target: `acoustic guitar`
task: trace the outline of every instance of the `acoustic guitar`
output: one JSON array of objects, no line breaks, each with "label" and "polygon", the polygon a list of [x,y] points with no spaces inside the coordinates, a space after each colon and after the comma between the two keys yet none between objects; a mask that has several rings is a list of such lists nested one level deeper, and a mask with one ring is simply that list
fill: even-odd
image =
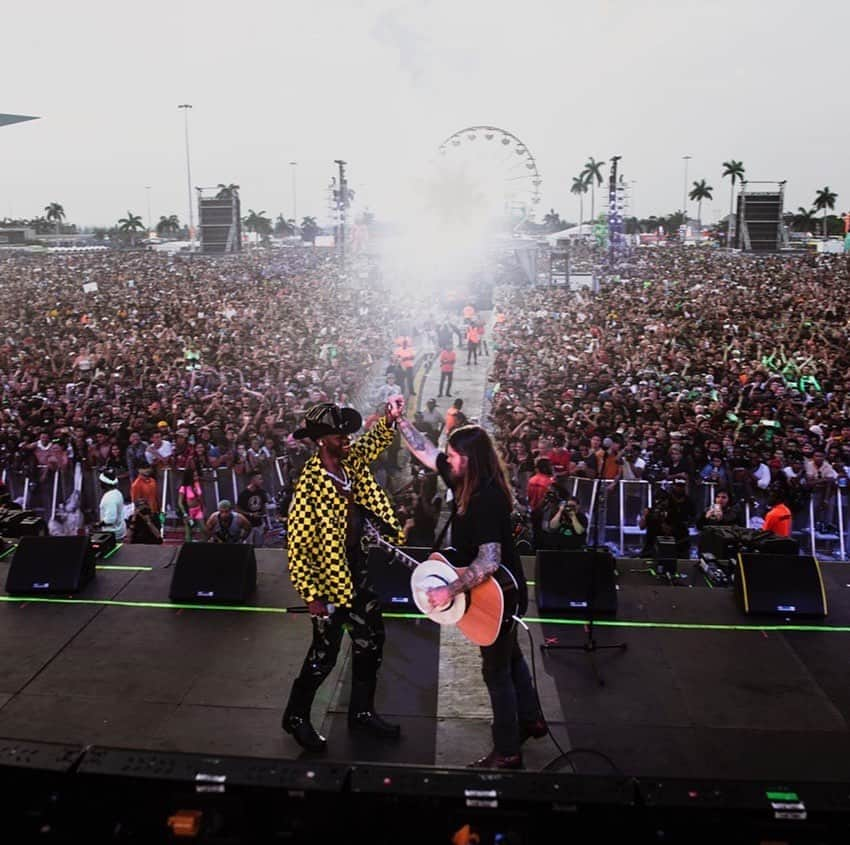
[{"label": "acoustic guitar", "polygon": [[466,568],[455,567],[439,552],[432,553],[426,561],[419,562],[383,538],[367,520],[364,533],[370,542],[390,553],[393,558],[411,570],[411,593],[416,606],[428,618],[441,625],[454,625],[473,643],[480,646],[490,646],[497,638],[504,620],[513,617],[518,611],[518,585],[512,573],[503,564],[483,582],[470,590],[459,593],[443,606],[431,607],[428,600],[428,589],[451,585]]}]

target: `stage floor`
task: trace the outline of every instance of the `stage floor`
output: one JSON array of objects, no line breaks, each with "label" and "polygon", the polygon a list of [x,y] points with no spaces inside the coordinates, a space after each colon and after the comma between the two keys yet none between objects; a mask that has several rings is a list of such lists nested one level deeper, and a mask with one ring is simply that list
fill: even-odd
[{"label": "stage floor", "polygon": [[[845,678],[850,637],[850,569],[839,563],[822,564],[831,608],[826,621],[782,627],[782,619],[755,621],[739,612],[732,589],[709,589],[697,569],[687,584],[674,587],[655,581],[639,561],[620,560],[618,615],[595,628],[598,644],[625,640],[628,650],[596,652],[597,665],[605,683],[600,687],[584,652],[539,652],[545,636],[561,643],[583,643],[584,627],[575,621],[539,620],[533,601],[529,613],[541,704],[562,747],[603,752],[621,772],[638,777],[768,778],[795,781],[850,780],[850,687]],[[282,707],[309,643],[309,617],[286,611],[301,604],[288,579],[282,550],[258,551],[258,591],[250,606],[230,610],[173,606],[167,596],[178,547],[124,546],[99,569],[94,583],[77,596],[35,600],[0,596],[0,737],[88,745],[294,759],[307,756],[279,727]],[[327,760],[463,766],[490,749],[488,707],[477,650],[457,633],[410,614],[388,614],[385,659],[379,686],[378,711],[402,725],[402,740],[389,744],[349,734],[346,722],[349,649],[347,639],[336,670],[320,691],[312,721],[328,738]],[[559,754],[550,738],[525,744],[525,767],[539,770]],[[580,773],[607,774],[612,765],[597,754],[576,751],[569,759]],[[0,577],[4,584],[10,560],[0,560]],[[531,658],[525,633],[520,640]]]}]

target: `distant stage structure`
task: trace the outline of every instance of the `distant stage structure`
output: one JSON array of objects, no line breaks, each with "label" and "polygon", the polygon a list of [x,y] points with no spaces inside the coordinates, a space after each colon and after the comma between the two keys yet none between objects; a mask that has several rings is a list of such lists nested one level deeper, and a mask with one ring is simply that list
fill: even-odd
[{"label": "distant stage structure", "polygon": [[527,144],[510,131],[491,125],[477,125],[466,127],[453,133],[439,145],[437,166],[441,169],[440,186],[444,203],[455,214],[485,214],[490,217],[510,217],[516,224],[533,219],[535,210],[540,201],[541,176],[534,156]]},{"label": "distant stage structure", "polygon": [[241,217],[241,206],[237,185],[226,186],[221,185],[216,188],[196,188],[198,196],[198,215],[200,235],[200,253],[210,255],[221,255],[241,252],[242,246]]}]

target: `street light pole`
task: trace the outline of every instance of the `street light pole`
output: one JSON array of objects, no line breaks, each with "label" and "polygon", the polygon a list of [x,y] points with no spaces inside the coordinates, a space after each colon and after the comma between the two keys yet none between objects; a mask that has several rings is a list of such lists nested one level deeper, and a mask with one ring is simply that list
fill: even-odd
[{"label": "street light pole", "polygon": [[178,109],[184,110],[184,124],[187,172],[187,189],[189,220],[189,235],[190,243],[194,244],[194,227],[193,204],[192,200],[190,154],[189,138],[188,117],[189,110],[193,108],[191,104],[179,104]]},{"label": "street light pole", "polygon": [[690,155],[683,155],[684,165],[684,172],[683,195],[683,205],[684,222],[687,227],[688,214],[687,211],[687,195],[688,173],[688,163],[692,156]]},{"label": "street light pole", "polygon": [[149,232],[151,231],[151,213],[150,194],[151,186],[147,185],[149,186],[145,186],[146,191],[147,205],[147,219],[148,223],[147,227]]},{"label": "street light pole", "polygon": [[297,169],[298,161],[290,161],[289,164],[291,168],[292,198],[293,204],[293,222],[297,227]]},{"label": "street light pole", "polygon": [[339,171],[338,199],[337,203],[339,230],[339,235],[340,257],[344,262],[345,256],[345,231],[346,209],[348,201],[348,188],[345,176],[345,161],[338,159],[333,162],[338,165]]}]

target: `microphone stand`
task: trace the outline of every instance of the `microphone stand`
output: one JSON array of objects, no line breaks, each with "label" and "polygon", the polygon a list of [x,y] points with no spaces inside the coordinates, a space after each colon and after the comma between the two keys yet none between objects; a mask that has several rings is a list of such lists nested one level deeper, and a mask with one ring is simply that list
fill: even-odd
[{"label": "microphone stand", "polygon": [[[582,651],[588,655],[594,676],[599,686],[604,686],[605,682],[599,672],[594,653],[600,650],[615,650],[625,651],[629,645],[625,642],[599,645],[594,638],[594,620],[597,595],[597,576],[598,558],[602,549],[610,556],[610,550],[605,546],[598,546],[603,482],[602,473],[604,460],[597,461],[596,474],[594,481],[596,498],[591,509],[591,515],[593,516],[592,529],[592,543],[587,545],[586,550],[591,556],[590,565],[590,576],[587,587],[586,605],[588,618],[585,628],[585,641],[580,644],[550,644],[545,642],[539,645],[544,656],[548,651],[560,650],[571,651]],[[564,565],[570,565],[568,559]]]}]

